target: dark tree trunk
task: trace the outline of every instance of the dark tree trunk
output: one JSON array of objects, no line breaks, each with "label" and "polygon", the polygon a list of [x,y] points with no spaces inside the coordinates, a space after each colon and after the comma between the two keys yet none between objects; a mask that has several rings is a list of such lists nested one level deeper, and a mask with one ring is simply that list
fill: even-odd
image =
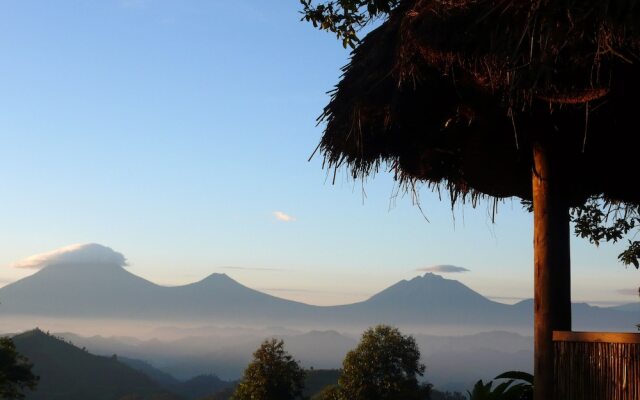
[{"label": "dark tree trunk", "polygon": [[534,364],[534,400],[553,400],[554,360],[552,334],[554,330],[571,331],[570,254],[569,207],[563,193],[563,186],[566,182],[562,175],[562,169],[558,166],[561,156],[553,152],[552,148],[541,143],[534,146],[533,196],[534,216],[534,344],[535,359]]}]

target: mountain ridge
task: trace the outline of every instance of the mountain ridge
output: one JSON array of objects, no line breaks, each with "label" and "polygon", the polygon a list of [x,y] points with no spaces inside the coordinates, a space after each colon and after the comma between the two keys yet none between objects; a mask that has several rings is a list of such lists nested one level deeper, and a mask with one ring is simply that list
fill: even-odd
[{"label": "mountain ridge", "polygon": [[[335,306],[316,306],[281,298],[247,287],[223,273],[214,273],[196,282],[179,286],[161,286],[140,277],[117,265],[98,265],[70,263],[50,265],[30,276],[0,288],[0,304],[5,315],[30,315],[56,317],[77,317],[199,321],[227,322],[269,326],[275,323],[285,326],[312,328],[339,327],[349,325],[364,327],[379,323],[402,325],[445,326],[454,331],[468,326],[476,330],[499,329],[521,332],[529,331],[532,327],[533,302],[529,299],[510,305],[491,300],[458,281],[430,273],[397,282],[361,302]],[[574,304],[574,328],[632,331],[640,317],[639,313]]]}]

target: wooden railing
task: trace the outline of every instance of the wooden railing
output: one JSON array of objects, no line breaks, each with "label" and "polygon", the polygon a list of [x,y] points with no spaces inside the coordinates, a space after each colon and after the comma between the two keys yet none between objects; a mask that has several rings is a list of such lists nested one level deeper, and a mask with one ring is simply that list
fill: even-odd
[{"label": "wooden railing", "polygon": [[640,400],[640,334],[630,333],[570,332],[553,332],[554,354],[555,399],[560,400]]}]

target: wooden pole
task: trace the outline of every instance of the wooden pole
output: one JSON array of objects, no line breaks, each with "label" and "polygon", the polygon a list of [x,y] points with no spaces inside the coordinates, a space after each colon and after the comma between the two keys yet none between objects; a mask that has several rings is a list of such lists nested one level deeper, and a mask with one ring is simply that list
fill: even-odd
[{"label": "wooden pole", "polygon": [[553,400],[554,354],[552,336],[553,330],[564,331],[571,331],[570,256],[569,208],[563,193],[563,185],[565,181],[559,164],[561,155],[555,154],[552,147],[546,146],[542,143],[536,143],[534,147],[533,196],[534,218],[534,377],[534,400]]}]

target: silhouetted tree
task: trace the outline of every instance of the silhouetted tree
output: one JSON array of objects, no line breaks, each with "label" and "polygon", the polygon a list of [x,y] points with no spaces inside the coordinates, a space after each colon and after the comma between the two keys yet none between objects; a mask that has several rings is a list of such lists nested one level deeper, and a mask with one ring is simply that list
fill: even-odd
[{"label": "silhouetted tree", "polygon": [[459,392],[440,392],[434,389],[431,393],[431,400],[467,400],[466,396]]},{"label": "silhouetted tree", "polygon": [[32,373],[32,366],[25,357],[18,353],[13,342],[10,338],[0,338],[0,398],[7,399],[22,399],[25,397],[24,393],[25,389],[35,389],[39,378]]},{"label": "silhouetted tree", "polygon": [[244,375],[237,387],[232,397],[233,400],[285,400],[302,399],[304,384],[305,373],[291,355],[285,352],[283,340],[271,339],[263,342],[253,355],[253,360],[244,371]]},{"label": "silhouetted tree", "polygon": [[357,347],[348,353],[344,359],[342,373],[339,379],[339,385],[342,398],[350,400],[416,400],[429,398],[430,385],[420,385],[417,378],[423,375],[425,367],[420,361],[420,351],[413,337],[404,335],[396,328],[384,325],[380,325],[365,331]]}]

